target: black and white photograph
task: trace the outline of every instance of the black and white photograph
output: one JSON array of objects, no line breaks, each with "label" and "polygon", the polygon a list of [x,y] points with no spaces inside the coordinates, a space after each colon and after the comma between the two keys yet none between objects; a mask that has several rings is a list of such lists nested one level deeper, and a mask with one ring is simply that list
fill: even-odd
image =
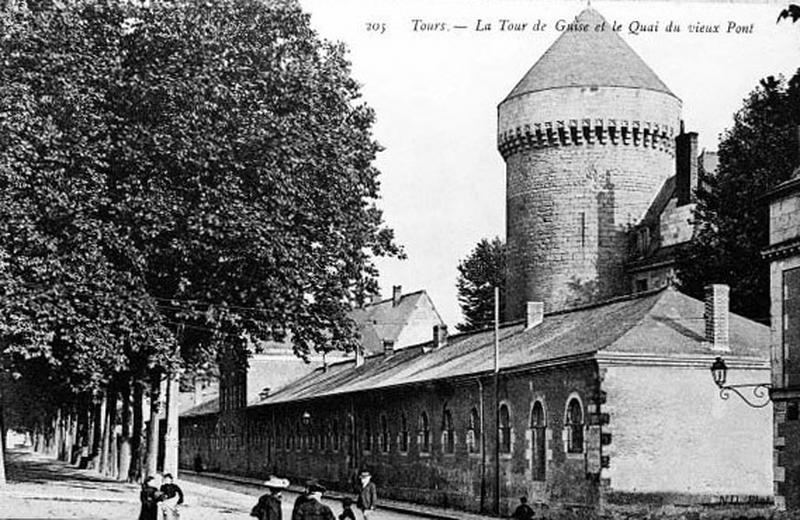
[{"label": "black and white photograph", "polygon": [[787,0],[0,0],[0,519],[161,520],[490,520],[721,520],[800,519],[800,4]]}]

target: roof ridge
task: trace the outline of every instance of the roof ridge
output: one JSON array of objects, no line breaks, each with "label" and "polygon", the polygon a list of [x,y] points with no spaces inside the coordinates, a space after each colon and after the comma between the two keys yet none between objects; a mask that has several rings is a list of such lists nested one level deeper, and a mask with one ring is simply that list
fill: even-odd
[{"label": "roof ridge", "polygon": [[673,287],[670,285],[660,287],[645,291],[614,297],[599,301],[577,306],[549,312],[544,314],[545,317],[550,316],[566,314],[573,312],[599,307],[616,303],[648,297],[671,288]]}]

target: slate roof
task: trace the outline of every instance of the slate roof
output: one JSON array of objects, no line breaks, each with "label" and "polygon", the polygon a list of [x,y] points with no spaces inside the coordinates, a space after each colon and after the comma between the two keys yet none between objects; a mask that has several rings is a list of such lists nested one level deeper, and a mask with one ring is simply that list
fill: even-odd
[{"label": "slate roof", "polygon": [[189,409],[179,413],[179,417],[187,417],[218,413],[219,411],[219,397],[214,397]]},{"label": "slate roof", "polygon": [[527,93],[556,88],[602,86],[646,89],[661,92],[675,96],[650,68],[620,36],[617,32],[611,30],[594,31],[594,26],[606,21],[594,8],[586,8],[577,17],[577,22],[589,24],[590,31],[564,31],[525,75],[505,99],[509,99]]},{"label": "slate roof", "polygon": [[[669,287],[664,289],[616,299],[605,303],[546,315],[542,324],[527,330],[522,323],[511,324],[500,329],[500,369],[505,370],[595,355],[600,352],[675,357],[719,355],[704,342],[704,304]],[[273,404],[426,382],[489,373],[493,370],[493,332],[489,330],[475,333],[451,336],[446,347],[426,352],[427,344],[405,349],[389,355],[381,354],[369,357],[361,367],[355,367],[351,361],[330,366],[327,371],[317,370],[262,400],[258,404]],[[725,357],[749,358],[756,362],[766,362],[769,357],[769,328],[731,313],[730,320],[730,351]]]}]

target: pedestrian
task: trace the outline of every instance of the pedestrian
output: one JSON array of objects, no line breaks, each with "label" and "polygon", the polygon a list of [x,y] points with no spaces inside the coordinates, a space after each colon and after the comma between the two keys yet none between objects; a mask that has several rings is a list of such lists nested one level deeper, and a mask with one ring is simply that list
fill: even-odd
[{"label": "pedestrian", "polygon": [[259,520],[282,520],[282,490],[288,487],[289,483],[287,479],[281,479],[271,475],[263,484],[267,488],[267,492],[259,498],[258,502],[253,508],[250,515],[255,517]]},{"label": "pedestrian", "polygon": [[325,488],[316,483],[309,486],[308,491],[308,495],[306,499],[298,508],[298,520],[336,520],[331,509],[327,506],[321,503],[322,498]]},{"label": "pedestrian", "polygon": [[375,484],[371,480],[371,474],[367,471],[362,471],[359,476],[360,480],[360,488],[356,504],[363,516],[364,520],[369,520],[369,517],[376,506],[377,498],[377,493]]},{"label": "pedestrian", "polygon": [[353,501],[350,497],[344,497],[342,501],[343,511],[338,518],[340,520],[356,520],[355,515],[352,509]]},{"label": "pedestrian", "polygon": [[163,495],[162,499],[159,504],[161,511],[163,520],[179,520],[179,506],[183,504],[184,500],[184,495],[180,487],[174,483],[173,476],[169,473],[163,475],[160,491]]},{"label": "pedestrian", "polygon": [[195,457],[193,463],[194,471],[200,474],[203,470],[203,463],[202,458],[199,452],[198,452]]},{"label": "pedestrian", "polygon": [[141,487],[140,495],[141,507],[139,520],[158,520],[159,509],[158,504],[163,495],[159,489],[155,477],[151,475],[146,477]]},{"label": "pedestrian", "polygon": [[306,486],[302,493],[298,496],[293,505],[291,520],[299,520],[298,514],[300,506],[306,501],[308,500],[309,493],[309,489],[313,486],[318,485],[317,481],[313,479],[306,481]]},{"label": "pedestrian", "polygon": [[513,513],[512,518],[515,520],[532,520],[534,516],[534,512],[532,508],[527,504],[527,497],[523,495],[520,499],[520,504]]}]

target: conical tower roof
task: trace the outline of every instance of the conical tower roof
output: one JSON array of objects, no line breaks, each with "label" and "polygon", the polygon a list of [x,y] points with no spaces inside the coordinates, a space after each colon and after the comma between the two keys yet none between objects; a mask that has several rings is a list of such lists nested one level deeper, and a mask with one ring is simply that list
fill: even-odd
[{"label": "conical tower roof", "polygon": [[605,31],[594,31],[595,26],[604,22],[604,18],[595,10],[589,7],[583,10],[577,17],[577,22],[589,25],[589,31],[565,31],[561,35],[532,67],[506,98],[509,99],[525,93],[557,88],[603,86],[622,87],[646,89],[674,95],[650,68],[607,22]]}]

